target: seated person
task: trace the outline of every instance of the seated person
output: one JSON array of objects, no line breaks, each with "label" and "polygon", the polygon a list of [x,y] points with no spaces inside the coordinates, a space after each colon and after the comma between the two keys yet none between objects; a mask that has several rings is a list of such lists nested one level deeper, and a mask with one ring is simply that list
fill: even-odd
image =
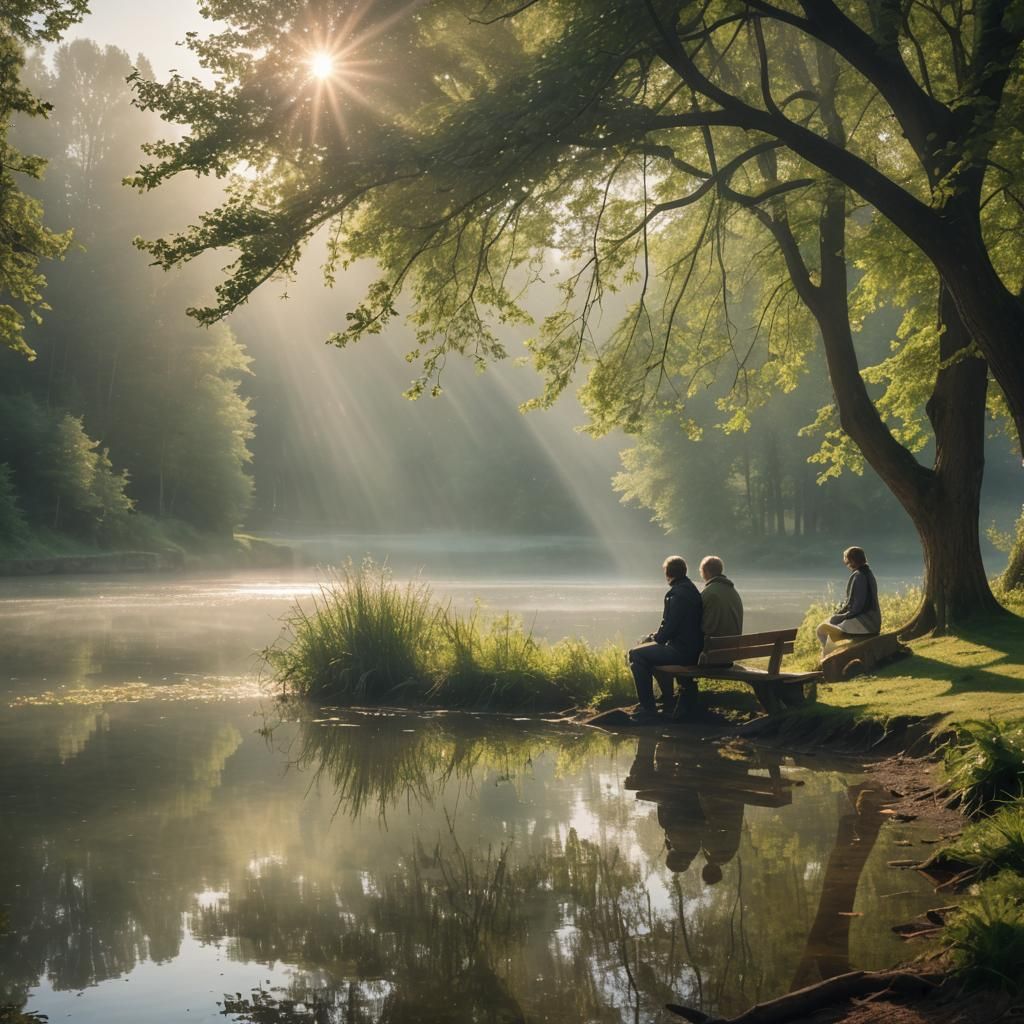
[{"label": "seated person", "polygon": [[853,545],[844,551],[843,560],[851,572],[847,582],[845,601],[830,618],[819,625],[816,632],[824,657],[838,641],[854,637],[878,635],[881,627],[881,613],[878,600],[876,580],[867,562],[864,550]]},{"label": "seated person", "polygon": [[704,637],[733,636],[743,634],[743,606],[742,601],[732,582],[724,573],[724,564],[720,556],[708,555],[700,562],[700,573],[705,585],[701,591],[702,609],[702,630]]},{"label": "seated person", "polygon": [[[704,641],[709,637],[741,635],[743,630],[743,606],[742,601],[732,582],[724,573],[724,564],[720,556],[708,555],[700,562],[700,573],[705,585],[701,591],[702,613],[702,630]],[[698,687],[696,679],[680,679],[680,695],[673,717],[680,718],[693,708],[697,699]]]},{"label": "seated person", "polygon": [[650,724],[658,721],[658,711],[653,692],[653,682],[655,671],[659,665],[691,665],[696,663],[703,646],[703,635],[701,631],[702,607],[700,593],[687,575],[687,564],[681,556],[671,556],[664,561],[663,567],[669,587],[664,599],[663,618],[657,631],[649,636],[645,642],[628,651],[628,660],[633,675],[640,707],[630,720],[635,724]]}]

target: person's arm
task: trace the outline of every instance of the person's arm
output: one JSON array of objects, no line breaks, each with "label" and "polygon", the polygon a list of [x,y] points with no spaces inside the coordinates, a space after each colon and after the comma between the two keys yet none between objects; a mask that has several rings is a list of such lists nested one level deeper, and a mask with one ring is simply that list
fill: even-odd
[{"label": "person's arm", "polygon": [[837,615],[833,617],[834,624],[856,618],[867,609],[869,602],[869,588],[867,579],[864,573],[859,572],[854,574],[852,581],[852,589],[849,599]]},{"label": "person's arm", "polygon": [[680,630],[682,611],[681,601],[678,595],[673,593],[666,598],[665,611],[661,624],[653,637],[654,642],[661,644],[668,644],[677,635]]}]

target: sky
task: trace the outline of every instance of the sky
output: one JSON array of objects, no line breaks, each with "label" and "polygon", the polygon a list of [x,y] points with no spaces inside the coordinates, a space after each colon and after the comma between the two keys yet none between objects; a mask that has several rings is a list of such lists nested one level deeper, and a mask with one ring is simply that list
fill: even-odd
[{"label": "sky", "polygon": [[199,69],[194,57],[185,47],[177,45],[188,31],[208,32],[212,24],[201,17],[196,0],[91,0],[91,13],[65,35],[64,42],[79,38],[90,38],[98,43],[115,45],[128,52],[133,59],[141,52],[150,60],[159,79],[164,79],[173,68],[185,74],[196,74]]}]

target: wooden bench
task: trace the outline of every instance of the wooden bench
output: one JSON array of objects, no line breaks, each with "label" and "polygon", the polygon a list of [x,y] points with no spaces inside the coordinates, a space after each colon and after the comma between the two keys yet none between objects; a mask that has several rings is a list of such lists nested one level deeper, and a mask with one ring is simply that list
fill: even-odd
[{"label": "wooden bench", "polygon": [[[665,665],[657,667],[656,673],[672,676],[681,682],[702,678],[740,681],[750,684],[758,700],[769,714],[780,712],[785,708],[816,699],[816,684],[822,677],[822,672],[786,673],[781,671],[783,656],[793,651],[797,628],[758,633],[707,638],[704,650],[695,666]],[[737,663],[768,657],[767,669]]]}]

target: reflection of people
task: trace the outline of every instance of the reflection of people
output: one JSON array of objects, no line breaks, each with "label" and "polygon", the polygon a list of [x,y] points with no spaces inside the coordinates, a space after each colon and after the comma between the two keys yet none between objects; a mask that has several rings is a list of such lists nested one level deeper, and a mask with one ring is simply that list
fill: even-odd
[{"label": "reflection of people", "polygon": [[851,571],[847,584],[845,601],[830,618],[817,626],[817,636],[824,656],[837,641],[852,637],[878,635],[881,627],[881,617],[875,577],[867,562],[865,553],[862,548],[854,546],[844,550],[843,560]]},{"label": "reflection of people", "polygon": [[[744,812],[743,789],[734,793],[716,792],[712,781],[693,774],[693,764],[682,768],[670,757],[657,758],[659,744],[652,738],[640,737],[636,755],[625,785],[625,789],[636,790],[638,799],[656,802],[658,822],[664,830],[667,850],[666,865],[673,873],[685,872],[700,853],[706,859],[700,874],[706,885],[713,885],[722,879],[722,867],[738,852]],[[736,774],[749,781],[745,766],[736,766]],[[727,761],[716,767],[728,773]]]},{"label": "reflection of people", "polygon": [[[645,642],[631,649],[627,655],[633,675],[640,707],[630,720],[638,725],[656,722],[658,718],[653,689],[653,677],[658,666],[676,664],[688,665],[695,664],[703,646],[703,635],[701,631],[702,605],[699,592],[687,575],[687,564],[681,556],[671,556],[662,563],[669,588],[665,596],[662,621],[657,631],[646,638]],[[669,681],[669,689],[662,688],[666,703],[670,703],[671,691]]]}]

